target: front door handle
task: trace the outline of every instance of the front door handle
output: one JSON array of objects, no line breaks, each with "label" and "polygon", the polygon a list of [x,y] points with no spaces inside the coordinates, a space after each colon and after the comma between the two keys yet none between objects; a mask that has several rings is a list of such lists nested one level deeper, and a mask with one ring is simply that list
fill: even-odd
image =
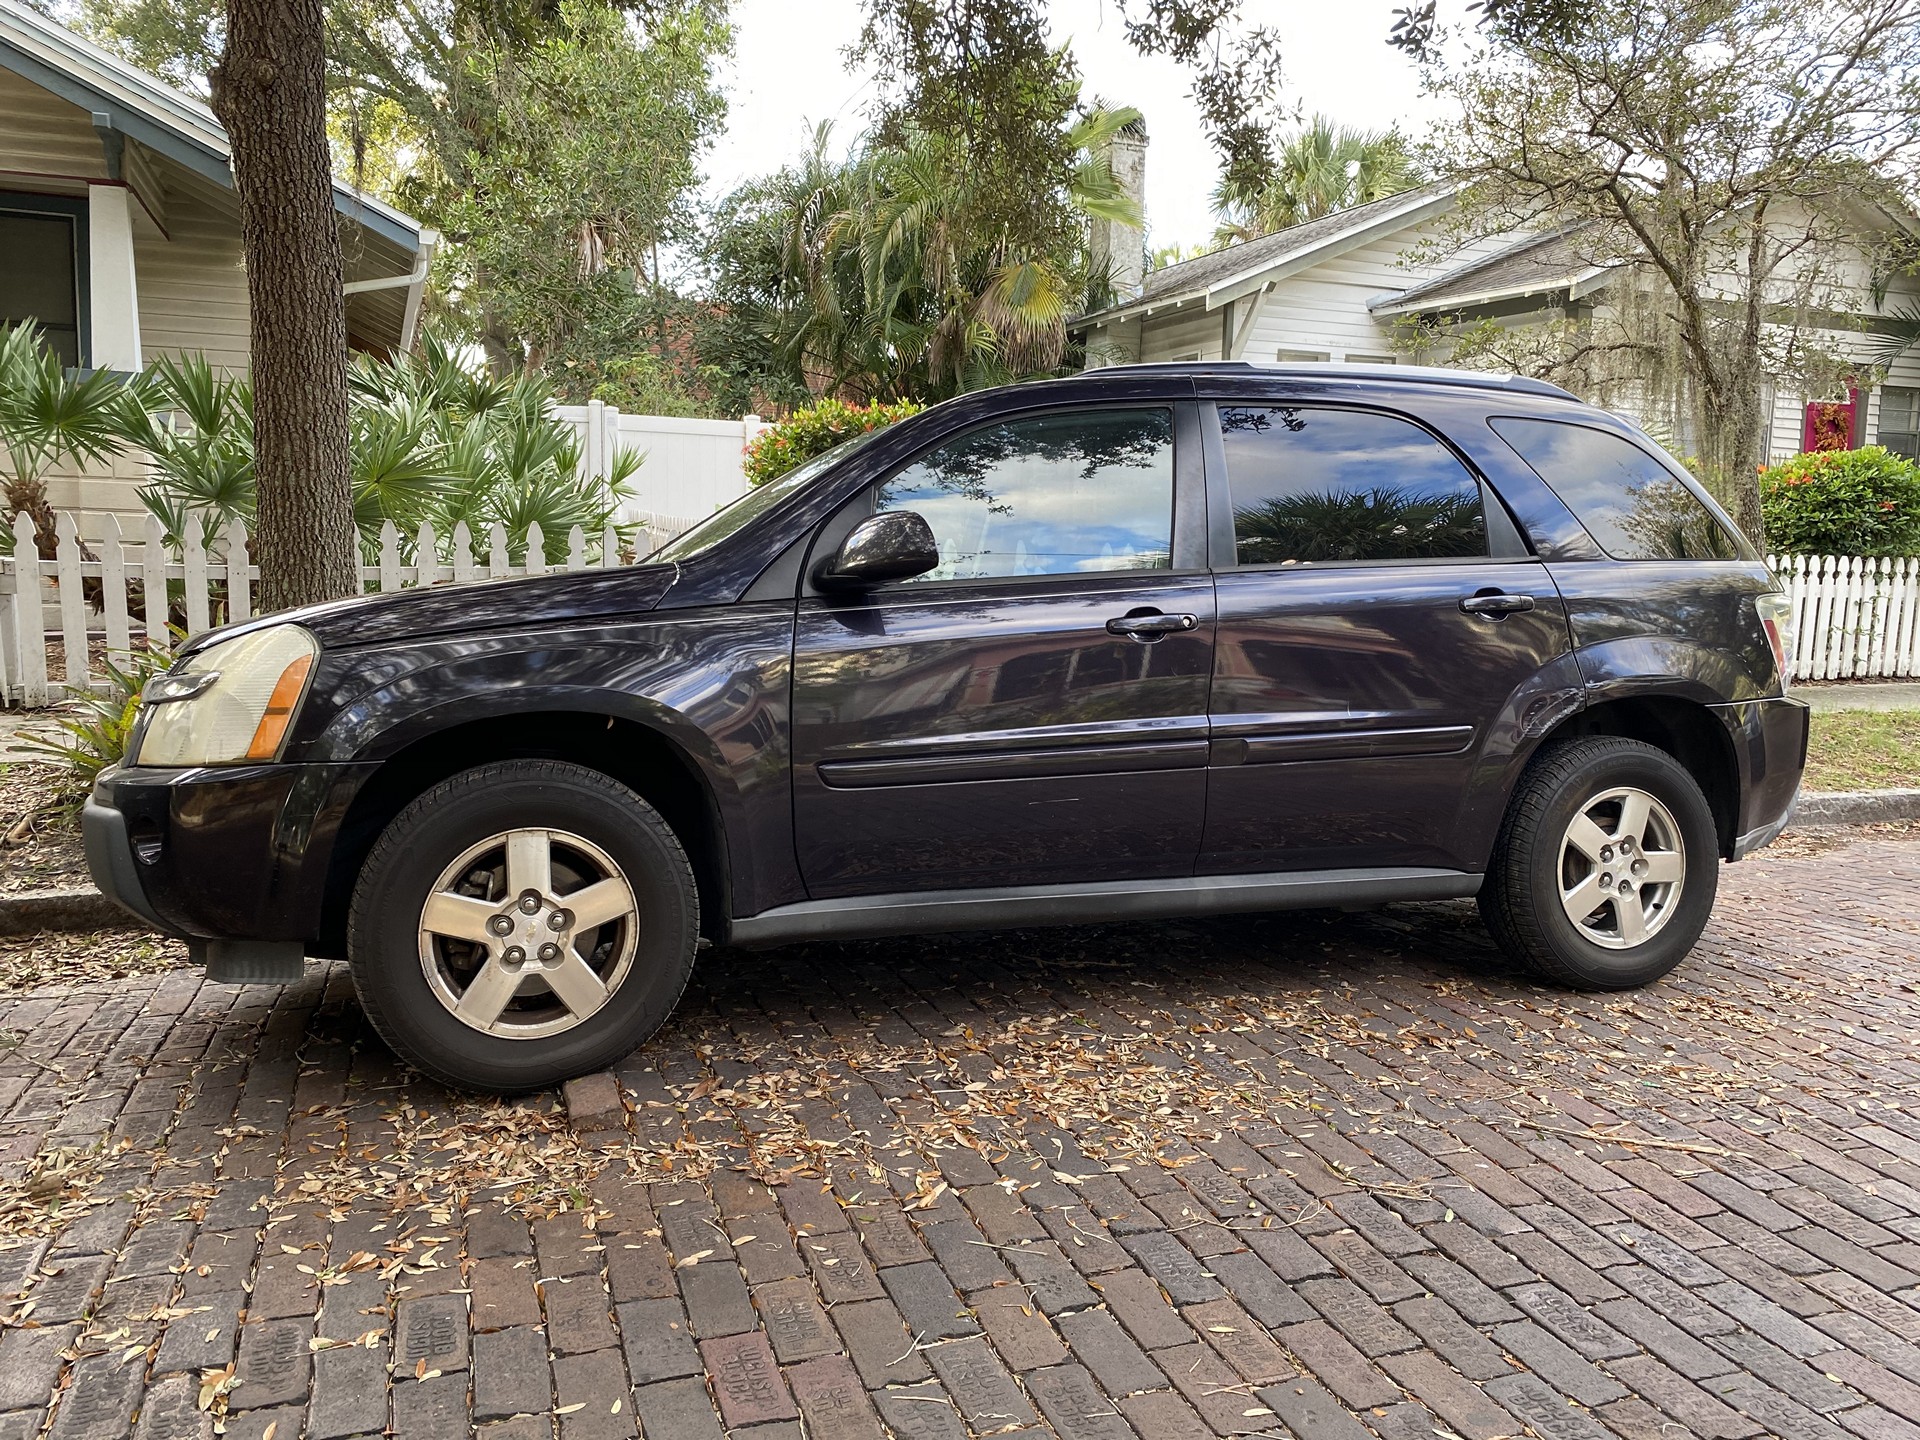
[{"label": "front door handle", "polygon": [[1468,614],[1483,615],[1498,619],[1511,614],[1531,611],[1536,608],[1535,596],[1522,594],[1509,594],[1495,591],[1480,593],[1459,601],[1459,609]]},{"label": "front door handle", "polygon": [[1127,636],[1143,642],[1156,640],[1166,634],[1188,632],[1198,629],[1198,616],[1189,613],[1171,614],[1149,612],[1132,614],[1109,619],[1104,627],[1110,634]]}]

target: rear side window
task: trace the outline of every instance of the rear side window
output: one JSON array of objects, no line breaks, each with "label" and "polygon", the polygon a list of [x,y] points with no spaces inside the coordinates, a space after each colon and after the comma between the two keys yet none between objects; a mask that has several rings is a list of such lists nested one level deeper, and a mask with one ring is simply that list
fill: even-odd
[{"label": "rear side window", "polygon": [[1738,559],[1738,546],[1700,501],[1650,454],[1621,436],[1582,425],[1533,419],[1495,418],[1488,423],[1554,491],[1608,555],[1616,559]]},{"label": "rear side window", "polygon": [[1459,459],[1431,434],[1403,418],[1376,412],[1300,406],[1219,405],[1238,564],[1247,565],[1486,557],[1488,534],[1481,487]]}]

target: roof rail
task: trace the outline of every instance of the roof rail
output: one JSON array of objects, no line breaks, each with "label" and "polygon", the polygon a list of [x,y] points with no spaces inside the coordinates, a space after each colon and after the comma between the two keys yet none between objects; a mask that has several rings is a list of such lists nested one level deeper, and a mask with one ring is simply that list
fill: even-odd
[{"label": "roof rail", "polygon": [[1115,371],[1253,376],[1266,375],[1312,380],[1383,380],[1486,389],[1578,400],[1571,392],[1549,382],[1515,374],[1480,372],[1438,367],[1322,362],[1302,362],[1290,364],[1257,364],[1248,360],[1132,363],[1094,367],[1088,373]]}]

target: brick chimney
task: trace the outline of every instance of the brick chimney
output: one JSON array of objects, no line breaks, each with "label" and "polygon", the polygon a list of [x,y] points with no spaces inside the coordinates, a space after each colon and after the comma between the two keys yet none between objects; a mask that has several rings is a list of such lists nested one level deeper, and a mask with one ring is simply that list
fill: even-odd
[{"label": "brick chimney", "polygon": [[[1145,273],[1144,236],[1142,227],[1095,219],[1091,228],[1091,254],[1096,270],[1108,264],[1116,298],[1123,301],[1139,297]],[[1144,217],[1144,173],[1149,140],[1143,120],[1136,120],[1121,129],[1111,141],[1109,155],[1112,172],[1120,191],[1132,199]]]}]

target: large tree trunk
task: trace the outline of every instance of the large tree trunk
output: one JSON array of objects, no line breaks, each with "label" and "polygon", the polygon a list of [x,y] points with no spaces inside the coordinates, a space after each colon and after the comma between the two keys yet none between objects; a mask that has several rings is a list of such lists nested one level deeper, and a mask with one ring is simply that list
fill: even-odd
[{"label": "large tree trunk", "polygon": [[1719,385],[1697,380],[1701,457],[1718,494],[1753,545],[1765,552],[1766,540],[1758,482],[1758,467],[1761,449],[1762,397],[1758,374],[1721,377]]},{"label": "large tree trunk", "polygon": [[214,109],[229,132],[241,218],[250,302],[258,517],[254,549],[261,568],[261,608],[275,609],[358,593],[358,540],[352,520],[342,258],[332,193],[330,157],[325,130],[325,64],[321,0],[227,0],[227,49],[211,77]]}]

